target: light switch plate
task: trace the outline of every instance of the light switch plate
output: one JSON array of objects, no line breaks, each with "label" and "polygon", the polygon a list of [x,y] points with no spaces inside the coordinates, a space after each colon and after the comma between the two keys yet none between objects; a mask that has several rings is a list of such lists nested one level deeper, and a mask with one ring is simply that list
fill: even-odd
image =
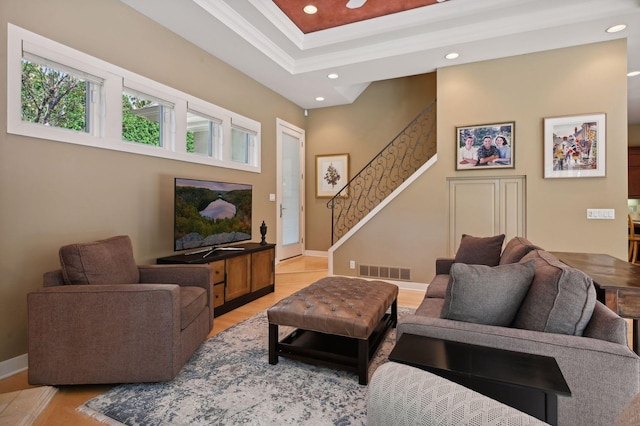
[{"label": "light switch plate", "polygon": [[587,219],[599,219],[614,220],[615,218],[615,209],[587,209]]}]

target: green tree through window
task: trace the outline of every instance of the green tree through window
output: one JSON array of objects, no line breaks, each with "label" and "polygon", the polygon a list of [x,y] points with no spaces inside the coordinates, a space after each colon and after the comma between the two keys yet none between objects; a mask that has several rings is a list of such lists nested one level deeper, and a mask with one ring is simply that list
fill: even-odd
[{"label": "green tree through window", "polygon": [[87,92],[88,82],[67,72],[49,66],[43,65],[24,59],[22,63],[22,81],[21,92],[22,120],[29,122],[79,131],[88,132],[87,107]]},{"label": "green tree through window", "polygon": [[[162,106],[159,105],[149,100],[143,99],[132,95],[122,94],[122,137],[124,140],[134,142],[156,146],[160,146],[161,136],[159,120],[162,115]],[[140,115],[140,111],[146,109],[153,112],[147,115]],[[138,114],[134,113],[136,110]]]}]

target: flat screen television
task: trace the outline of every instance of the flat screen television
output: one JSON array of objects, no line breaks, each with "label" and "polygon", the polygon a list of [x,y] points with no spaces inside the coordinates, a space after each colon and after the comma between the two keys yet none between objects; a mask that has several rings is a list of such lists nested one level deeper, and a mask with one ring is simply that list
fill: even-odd
[{"label": "flat screen television", "polygon": [[251,239],[252,186],[248,184],[242,184],[181,178],[175,178],[174,225],[174,251],[180,251],[199,248],[210,248]]}]

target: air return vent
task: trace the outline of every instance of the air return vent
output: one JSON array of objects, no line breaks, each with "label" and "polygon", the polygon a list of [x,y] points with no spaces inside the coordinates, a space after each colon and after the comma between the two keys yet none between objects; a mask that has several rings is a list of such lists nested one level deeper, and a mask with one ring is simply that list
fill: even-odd
[{"label": "air return vent", "polygon": [[410,281],[411,279],[411,268],[405,268],[389,266],[365,265],[359,265],[359,276],[365,277],[387,279]]}]

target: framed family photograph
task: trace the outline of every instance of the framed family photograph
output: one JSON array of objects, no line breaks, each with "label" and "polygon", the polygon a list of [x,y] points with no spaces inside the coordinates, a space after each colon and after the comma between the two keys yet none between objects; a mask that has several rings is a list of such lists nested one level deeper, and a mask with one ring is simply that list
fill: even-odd
[{"label": "framed family photograph", "polygon": [[333,198],[349,181],[349,154],[333,154],[331,155],[316,155],[316,198]]},{"label": "framed family photograph", "polygon": [[544,178],[566,178],[599,177],[605,177],[606,136],[606,117],[604,113],[547,118],[544,119]]},{"label": "framed family photograph", "polygon": [[456,161],[456,170],[473,170],[503,168],[514,168],[515,150],[515,122],[505,122],[503,123],[488,124],[460,127],[456,127],[456,150],[457,154]]}]

